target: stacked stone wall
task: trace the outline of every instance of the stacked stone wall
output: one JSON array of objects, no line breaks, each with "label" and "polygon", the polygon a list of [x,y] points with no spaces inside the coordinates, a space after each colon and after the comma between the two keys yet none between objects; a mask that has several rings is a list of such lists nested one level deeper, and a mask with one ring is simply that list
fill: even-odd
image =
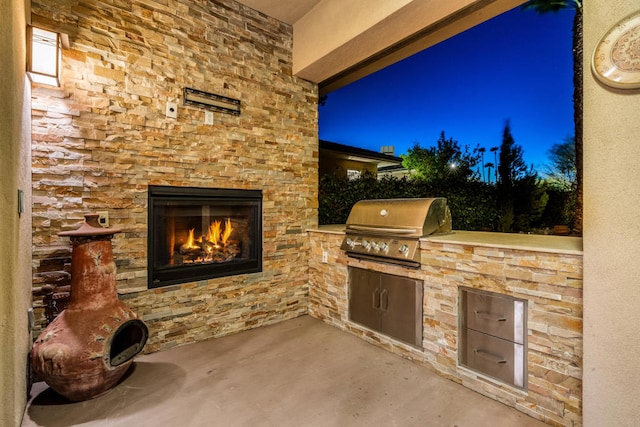
[{"label": "stacked stone wall", "polygon": [[[63,52],[62,87],[34,86],[32,104],[34,299],[39,329],[45,320],[41,297],[45,290],[68,284],[68,263],[63,255],[70,242],[57,233],[78,227],[86,212],[109,211],[111,226],[124,229],[113,240],[118,290],[151,327],[148,352],[299,316],[307,311],[308,241],[305,230],[317,225],[317,85],[292,76],[292,27],[230,0],[199,1],[171,0],[77,2],[33,0],[33,21],[52,28],[61,28],[69,34],[70,47]],[[254,189],[263,191],[263,273],[215,279],[152,290],[147,290],[147,187],[151,185]],[[241,100],[241,116],[215,112],[213,125],[204,125],[205,109],[183,105],[183,88],[188,87]],[[178,103],[178,118],[165,116],[167,102]]]}]

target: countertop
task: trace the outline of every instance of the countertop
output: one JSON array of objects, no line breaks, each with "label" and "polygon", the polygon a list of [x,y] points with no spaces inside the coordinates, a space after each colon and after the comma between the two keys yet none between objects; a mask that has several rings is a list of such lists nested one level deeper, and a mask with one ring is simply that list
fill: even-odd
[{"label": "countertop", "polygon": [[[461,244],[501,248],[532,250],[544,252],[582,255],[582,237],[547,235],[526,234],[491,232],[463,231],[455,230],[449,234],[428,236],[421,238],[421,241],[442,243]],[[317,232],[335,234],[343,234],[345,231],[345,224],[335,224],[333,225],[323,225],[318,227],[318,229],[308,230],[310,232]]]}]

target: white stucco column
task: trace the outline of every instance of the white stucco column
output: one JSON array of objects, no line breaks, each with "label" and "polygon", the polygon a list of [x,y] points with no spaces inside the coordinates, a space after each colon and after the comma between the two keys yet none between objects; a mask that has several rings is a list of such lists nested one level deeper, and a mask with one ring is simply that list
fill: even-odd
[{"label": "white stucco column", "polygon": [[[26,23],[30,11],[29,2],[24,0],[10,0],[0,3],[0,76],[0,184],[0,292],[0,425],[5,426],[19,425],[26,401],[26,363],[31,341],[27,325],[27,311],[31,304],[31,131],[31,113],[30,84],[25,72],[26,54]],[[24,212],[18,216],[18,189],[24,192]]]},{"label": "white stucco column", "polygon": [[588,427],[617,426],[637,426],[640,419],[640,401],[637,390],[640,383],[640,168],[640,90],[617,90],[600,84],[591,73],[590,62],[594,47],[602,35],[615,23],[640,7],[638,0],[590,0],[584,2],[584,90],[584,277],[584,354],[583,387],[584,425]]}]

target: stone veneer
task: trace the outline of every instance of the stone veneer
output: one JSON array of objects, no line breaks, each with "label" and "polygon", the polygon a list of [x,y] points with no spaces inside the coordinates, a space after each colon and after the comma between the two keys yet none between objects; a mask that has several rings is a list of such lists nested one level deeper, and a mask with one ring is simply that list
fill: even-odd
[{"label": "stone veneer", "polygon": [[[552,251],[532,249],[514,249],[492,245],[461,243],[453,241],[421,241],[421,268],[417,270],[349,258],[339,248],[345,233],[332,231],[311,231],[309,314],[339,328],[360,336],[368,341],[427,367],[443,376],[546,422],[551,425],[576,426],[582,424],[582,254],[569,251]],[[528,300],[528,390],[524,391],[502,384],[458,365],[458,286],[481,289]],[[424,280],[423,321],[423,349],[417,349],[366,329],[348,320],[348,269],[349,265]],[[327,252],[328,264],[321,263],[323,250]]]},{"label": "stone veneer", "polygon": [[[69,31],[71,48],[63,51],[62,88],[34,87],[32,96],[33,172],[33,281],[38,332],[44,322],[41,294],[46,290],[64,289],[68,282],[70,242],[56,234],[79,226],[85,212],[108,211],[112,226],[124,229],[113,239],[118,291],[134,311],[141,315],[151,329],[148,352],[295,317],[307,311],[308,239],[305,230],[317,225],[318,152],[317,139],[317,85],[292,76],[292,27],[230,0],[173,0],[74,2],[33,0],[32,5],[33,22]],[[263,190],[263,272],[230,277],[147,290],[147,186],[160,185],[251,189]],[[242,100],[241,116],[214,113],[214,125],[204,125],[205,110],[182,105],[182,91],[185,86]],[[166,102],[178,103],[178,119],[165,117]]]}]

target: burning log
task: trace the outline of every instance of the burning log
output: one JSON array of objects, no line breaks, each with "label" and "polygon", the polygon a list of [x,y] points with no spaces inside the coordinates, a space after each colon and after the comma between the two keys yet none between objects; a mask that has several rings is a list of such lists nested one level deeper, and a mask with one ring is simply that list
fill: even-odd
[{"label": "burning log", "polygon": [[206,236],[195,237],[195,229],[190,229],[187,240],[184,244],[180,245],[173,254],[174,265],[200,263],[217,263],[228,262],[232,260],[241,252],[240,247],[240,243],[236,240],[229,240],[233,230],[231,220],[227,218],[223,229],[221,221],[214,221],[209,225]]},{"label": "burning log", "polygon": [[182,255],[192,256],[196,254],[200,254],[202,250],[200,246],[196,244],[196,239],[195,241],[194,233],[195,229],[191,228],[189,231],[187,242],[181,245],[178,252]]}]

